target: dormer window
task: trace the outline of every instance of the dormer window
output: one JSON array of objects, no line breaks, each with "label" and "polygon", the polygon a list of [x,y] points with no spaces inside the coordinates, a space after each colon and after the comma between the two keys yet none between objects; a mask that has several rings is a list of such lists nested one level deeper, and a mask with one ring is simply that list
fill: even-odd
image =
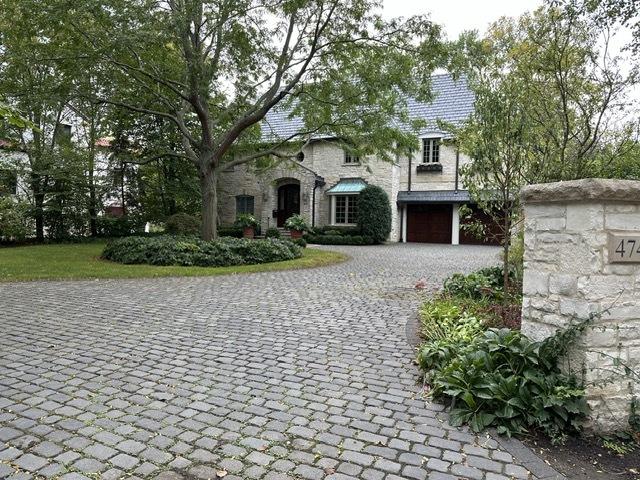
[{"label": "dormer window", "polygon": [[347,164],[359,164],[360,162],[360,157],[355,155],[350,152],[345,150],[344,153],[344,163]]},{"label": "dormer window", "polygon": [[440,159],[439,157],[441,138],[423,138],[423,163],[438,163]]}]

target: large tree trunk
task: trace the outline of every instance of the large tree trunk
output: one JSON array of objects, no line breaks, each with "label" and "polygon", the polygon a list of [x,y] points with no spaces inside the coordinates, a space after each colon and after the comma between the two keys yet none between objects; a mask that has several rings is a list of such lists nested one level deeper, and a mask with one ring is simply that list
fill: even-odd
[{"label": "large tree trunk", "polygon": [[95,169],[96,147],[96,134],[94,121],[92,116],[90,135],[89,136],[89,160],[87,168],[89,193],[89,201],[88,208],[90,233],[93,237],[97,236],[97,202],[96,187],[94,173]]},{"label": "large tree trunk", "polygon": [[32,179],[32,188],[34,196],[34,215],[36,227],[36,238],[37,242],[42,243],[44,240],[44,193],[41,189],[40,180]]},{"label": "large tree trunk", "polygon": [[217,238],[217,194],[216,175],[214,170],[208,166],[200,167],[201,194],[202,196],[202,240],[213,240]]}]

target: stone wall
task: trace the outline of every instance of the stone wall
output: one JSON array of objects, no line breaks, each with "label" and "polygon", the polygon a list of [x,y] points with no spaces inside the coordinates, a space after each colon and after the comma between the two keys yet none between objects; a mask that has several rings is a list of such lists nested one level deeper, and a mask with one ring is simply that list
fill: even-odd
[{"label": "stone wall", "polygon": [[[440,162],[442,166],[442,172],[417,172],[418,165],[422,164],[422,150],[421,146],[415,150],[411,160],[411,168],[412,172],[411,185],[411,190],[417,191],[432,190],[453,190],[455,186],[456,158],[456,150],[454,146],[445,143],[440,146]],[[404,191],[408,190],[408,176],[409,162],[407,157],[400,159],[399,164],[401,168],[402,172],[400,180],[399,190]],[[462,153],[459,153],[459,166],[461,167],[470,161],[469,157]],[[460,175],[458,188],[464,188],[462,176]]]},{"label": "stone wall", "polygon": [[396,241],[399,235],[399,220],[397,207],[395,202],[400,183],[400,168],[396,164],[380,160],[374,157],[364,159],[360,164],[344,164],[344,151],[337,143],[329,141],[316,141],[304,148],[304,160],[300,163],[289,161],[283,162],[280,167],[258,173],[251,165],[238,165],[232,170],[222,172],[219,182],[219,213],[222,224],[232,224],[236,217],[235,195],[249,195],[254,196],[255,217],[260,219],[263,229],[276,224],[271,215],[277,204],[277,188],[284,183],[301,183],[301,213],[311,224],[313,208],[313,187],[315,179],[315,173],[324,178],[326,185],[316,189],[315,225],[320,226],[329,225],[331,221],[331,208],[330,197],[325,192],[344,178],[361,178],[370,184],[377,185],[384,189],[389,196],[392,208],[392,231],[389,239]]},{"label": "stone wall", "polygon": [[[344,178],[361,178],[370,184],[379,186],[385,190],[389,197],[392,210],[392,230],[390,236],[390,241],[398,241],[400,236],[400,218],[401,212],[396,203],[398,192],[408,190],[408,177],[409,161],[407,157],[400,158],[394,163],[383,161],[374,156],[366,158],[359,164],[344,164],[344,150],[337,143],[330,140],[320,140],[311,143],[303,149],[304,159],[298,166],[295,162],[287,161],[278,168],[259,173],[250,165],[238,165],[231,171],[222,172],[219,183],[219,213],[222,224],[232,224],[236,217],[235,206],[235,195],[250,195],[254,197],[255,217],[260,218],[263,229],[274,225],[275,220],[271,216],[272,210],[276,208],[277,196],[277,187],[289,179],[301,185],[301,212],[311,224],[314,172],[325,179],[326,185],[316,189],[315,225],[319,226],[330,225],[331,219],[331,199],[325,192]],[[440,149],[440,162],[443,168],[442,172],[417,173],[417,167],[422,161],[422,148],[417,148],[411,161],[412,179],[412,190],[454,190],[455,184],[456,150],[451,145],[443,144]],[[470,160],[460,153],[459,160],[461,166]],[[463,188],[462,179],[459,178],[459,188]]]},{"label": "stone wall", "polygon": [[523,332],[538,341],[576,321],[597,313],[594,323],[583,335],[568,361],[566,367],[582,375],[587,385],[587,398],[592,410],[590,427],[605,430],[626,429],[632,396],[640,397],[640,382],[625,374],[615,364],[618,358],[640,375],[640,263],[610,263],[608,241],[610,233],[627,233],[640,235],[640,182],[588,179],[584,180],[528,186],[523,191],[525,222],[525,263],[523,293]]}]

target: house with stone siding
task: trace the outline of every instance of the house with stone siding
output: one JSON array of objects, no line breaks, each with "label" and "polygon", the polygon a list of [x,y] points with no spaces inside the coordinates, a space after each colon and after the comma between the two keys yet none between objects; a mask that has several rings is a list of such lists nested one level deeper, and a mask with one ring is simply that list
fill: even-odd
[{"label": "house with stone siding", "polygon": [[[357,195],[368,184],[378,185],[385,190],[391,202],[392,224],[389,241],[455,244],[480,242],[461,230],[458,209],[461,204],[472,204],[468,191],[464,189],[459,168],[471,160],[450,143],[443,143],[450,135],[438,128],[438,120],[459,125],[473,112],[474,97],[464,78],[455,79],[450,75],[436,75],[432,79],[433,100],[427,104],[411,100],[408,104],[410,117],[424,120],[428,126],[418,134],[419,142],[411,156],[397,158],[393,163],[374,157],[361,159],[344,150],[335,139],[323,137],[308,142],[294,162],[285,162],[273,169],[259,174],[249,165],[240,165],[222,173],[219,185],[219,212],[221,224],[230,224],[242,213],[252,213],[260,222],[262,230],[273,227],[282,228],[287,218],[298,213],[304,216],[310,225],[343,227],[355,225],[357,216]],[[271,113],[266,120],[270,130],[280,138],[286,138],[298,131],[302,125],[299,120],[290,118],[286,112],[278,111]]]}]

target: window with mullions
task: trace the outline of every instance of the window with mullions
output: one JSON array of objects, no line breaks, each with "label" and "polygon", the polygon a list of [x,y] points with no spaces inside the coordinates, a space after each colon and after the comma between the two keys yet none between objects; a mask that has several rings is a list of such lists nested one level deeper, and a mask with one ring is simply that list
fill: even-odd
[{"label": "window with mullions", "polygon": [[353,154],[345,150],[344,153],[344,163],[347,164],[359,164],[360,162],[360,157]]},{"label": "window with mullions", "polygon": [[335,224],[353,224],[357,223],[357,207],[358,195],[340,195],[335,197],[335,210],[334,214]]},{"label": "window with mullions", "polygon": [[246,195],[236,196],[236,215],[247,214],[254,215],[254,197]]},{"label": "window with mullions", "polygon": [[424,138],[423,141],[423,163],[436,163],[440,160],[439,156],[441,139],[439,138]]}]

